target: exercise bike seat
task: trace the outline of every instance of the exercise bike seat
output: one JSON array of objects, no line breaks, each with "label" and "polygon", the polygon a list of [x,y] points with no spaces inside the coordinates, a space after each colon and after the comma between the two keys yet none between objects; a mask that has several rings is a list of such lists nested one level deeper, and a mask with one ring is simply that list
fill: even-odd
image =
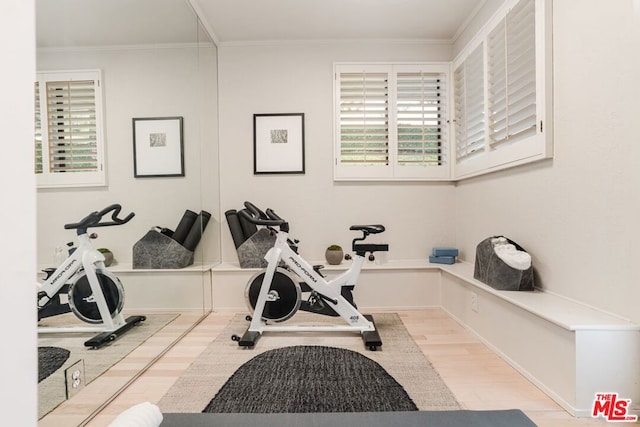
[{"label": "exercise bike seat", "polygon": [[362,231],[366,234],[376,234],[381,233],[385,231],[385,227],[383,225],[379,224],[376,224],[372,225],[352,225],[349,230],[358,231]]}]

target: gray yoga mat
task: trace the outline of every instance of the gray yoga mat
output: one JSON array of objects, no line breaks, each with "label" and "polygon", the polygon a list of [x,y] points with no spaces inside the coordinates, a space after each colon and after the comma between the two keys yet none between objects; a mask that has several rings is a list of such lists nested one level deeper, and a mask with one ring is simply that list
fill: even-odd
[{"label": "gray yoga mat", "polygon": [[203,427],[207,426],[226,427],[243,427],[250,426],[273,427],[296,427],[300,426],[321,427],[333,427],[337,426],[348,427],[459,427],[463,426],[484,427],[537,427],[521,410],[500,410],[482,411],[454,410],[447,411],[394,412],[360,413],[315,413],[281,414],[213,414],[171,413],[163,414],[164,419],[160,427]]}]

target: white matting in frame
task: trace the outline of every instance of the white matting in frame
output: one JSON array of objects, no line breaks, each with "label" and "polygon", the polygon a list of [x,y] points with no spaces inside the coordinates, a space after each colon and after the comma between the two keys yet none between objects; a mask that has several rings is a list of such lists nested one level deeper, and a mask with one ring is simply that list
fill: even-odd
[{"label": "white matting in frame", "polygon": [[281,114],[254,114],[254,174],[275,174],[280,173],[305,174],[304,131],[304,113],[283,113]]},{"label": "white matting in frame", "polygon": [[159,117],[155,118],[133,118],[134,167],[134,177],[161,177],[184,176],[183,123],[183,117]]}]

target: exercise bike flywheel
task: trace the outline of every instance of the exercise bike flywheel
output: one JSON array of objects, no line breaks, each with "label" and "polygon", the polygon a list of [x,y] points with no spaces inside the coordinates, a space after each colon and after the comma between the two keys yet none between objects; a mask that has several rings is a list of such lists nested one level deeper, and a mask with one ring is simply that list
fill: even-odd
[{"label": "exercise bike flywheel", "polygon": [[[72,278],[72,282],[69,286],[68,296],[70,309],[77,317],[85,322],[95,324],[102,323],[103,321],[93,294],[86,272],[83,270]],[[113,319],[120,313],[124,305],[124,289],[119,279],[114,275],[107,271],[96,271],[97,276],[110,314]]]},{"label": "exercise bike flywheel", "polygon": [[[298,281],[293,273],[279,267],[274,273],[274,276],[270,286],[267,300],[261,318],[266,321],[282,322],[292,317],[297,311],[301,303],[301,288]],[[245,292],[245,299],[248,307],[252,314],[254,313],[263,279],[267,271],[263,270],[251,277],[247,285]]]}]

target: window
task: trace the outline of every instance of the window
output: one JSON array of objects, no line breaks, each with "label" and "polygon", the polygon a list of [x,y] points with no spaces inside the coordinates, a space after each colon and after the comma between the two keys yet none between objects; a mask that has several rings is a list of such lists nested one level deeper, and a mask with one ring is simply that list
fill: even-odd
[{"label": "window", "polygon": [[335,64],[335,87],[336,112],[335,129],[336,154],[335,163],[335,178],[364,180],[387,179],[438,179],[447,178],[449,173],[447,104],[449,64]]},{"label": "window", "polygon": [[102,113],[100,77],[100,71],[96,70],[83,71],[47,72],[38,73],[35,85],[35,170],[39,187],[72,187],[105,185],[105,179],[102,128]]},{"label": "window", "polygon": [[462,178],[542,159],[552,156],[551,108],[550,71],[551,63],[549,53],[550,11],[549,0],[509,0],[485,28],[469,45],[454,62],[454,95],[456,156],[454,178]]}]

